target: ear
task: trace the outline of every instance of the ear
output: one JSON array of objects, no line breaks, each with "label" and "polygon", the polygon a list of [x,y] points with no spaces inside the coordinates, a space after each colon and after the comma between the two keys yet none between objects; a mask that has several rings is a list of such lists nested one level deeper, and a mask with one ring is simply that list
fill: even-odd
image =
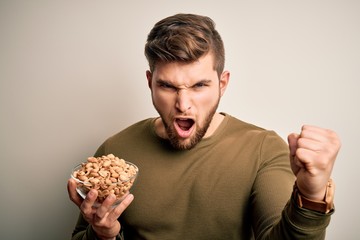
[{"label": "ear", "polygon": [[151,88],[152,80],[152,74],[149,69],[148,71],[147,69],[146,73],[146,77],[148,82],[148,86],[151,90],[152,86]]},{"label": "ear", "polygon": [[220,79],[220,92],[222,97],[224,93],[225,93],[225,91],[230,79],[230,73],[229,71],[225,71],[221,74]]}]

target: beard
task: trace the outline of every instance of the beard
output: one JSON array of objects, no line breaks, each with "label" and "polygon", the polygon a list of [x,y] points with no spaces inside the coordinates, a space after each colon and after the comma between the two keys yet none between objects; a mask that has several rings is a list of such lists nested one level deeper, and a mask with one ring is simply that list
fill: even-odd
[{"label": "beard", "polygon": [[190,139],[185,140],[181,140],[177,135],[177,132],[172,123],[172,121],[166,121],[166,119],[172,119],[170,118],[166,118],[160,113],[156,107],[155,105],[155,107],[159,114],[164,125],[168,138],[169,141],[173,148],[177,149],[178,150],[190,150],[200,142],[206,133],[210,125],[214,115],[215,114],[219,104],[220,98],[220,96],[216,103],[208,112],[205,117],[204,124],[200,125],[199,126],[197,122],[193,123],[196,124],[196,132],[190,138]]}]

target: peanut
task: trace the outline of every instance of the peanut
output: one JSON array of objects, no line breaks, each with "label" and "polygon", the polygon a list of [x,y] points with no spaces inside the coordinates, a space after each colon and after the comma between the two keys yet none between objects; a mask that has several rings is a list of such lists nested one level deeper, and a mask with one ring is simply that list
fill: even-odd
[{"label": "peanut", "polygon": [[81,164],[81,168],[73,172],[73,177],[79,180],[78,187],[87,192],[91,189],[96,189],[98,192],[98,197],[97,202],[102,203],[108,195],[112,193],[116,195],[117,199],[121,199],[129,190],[133,184],[136,176],[138,172],[138,168],[130,163],[113,155],[114,154],[108,154],[110,155],[99,157],[91,157],[87,158],[87,162]]}]

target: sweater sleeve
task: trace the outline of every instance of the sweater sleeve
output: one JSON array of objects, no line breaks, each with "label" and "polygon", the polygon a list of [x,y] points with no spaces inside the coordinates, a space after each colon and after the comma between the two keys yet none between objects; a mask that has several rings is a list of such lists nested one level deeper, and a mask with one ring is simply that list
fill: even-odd
[{"label": "sweater sleeve", "polygon": [[96,236],[94,232],[91,227],[82,216],[83,215],[79,214],[78,220],[76,224],[75,228],[72,234],[72,240],[96,240]]},{"label": "sweater sleeve", "polygon": [[334,210],[327,214],[301,208],[298,207],[294,199],[290,199],[283,211],[281,221],[275,226],[273,230],[266,239],[315,239],[313,240],[325,239],[326,229],[330,222],[331,216],[334,212]]},{"label": "sweater sleeve", "polygon": [[256,239],[313,239],[325,239],[325,231],[330,221],[330,215],[333,213],[323,214],[313,211],[299,208],[295,202],[291,197],[295,177],[291,171],[288,148],[287,144],[274,132],[267,132],[264,136],[260,149],[260,164],[256,179],[254,183],[251,197],[252,211],[252,218],[254,233]]}]

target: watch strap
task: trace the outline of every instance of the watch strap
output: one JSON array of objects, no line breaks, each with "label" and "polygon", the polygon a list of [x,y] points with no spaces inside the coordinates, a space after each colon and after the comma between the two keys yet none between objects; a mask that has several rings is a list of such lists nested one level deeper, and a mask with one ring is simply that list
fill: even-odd
[{"label": "watch strap", "polygon": [[327,184],[327,186],[324,199],[321,201],[312,200],[303,196],[299,190],[295,181],[293,192],[293,196],[297,204],[300,208],[303,208],[323,213],[328,213],[332,210],[334,209],[334,205],[333,201],[334,197],[334,184],[332,179],[330,179]]}]

